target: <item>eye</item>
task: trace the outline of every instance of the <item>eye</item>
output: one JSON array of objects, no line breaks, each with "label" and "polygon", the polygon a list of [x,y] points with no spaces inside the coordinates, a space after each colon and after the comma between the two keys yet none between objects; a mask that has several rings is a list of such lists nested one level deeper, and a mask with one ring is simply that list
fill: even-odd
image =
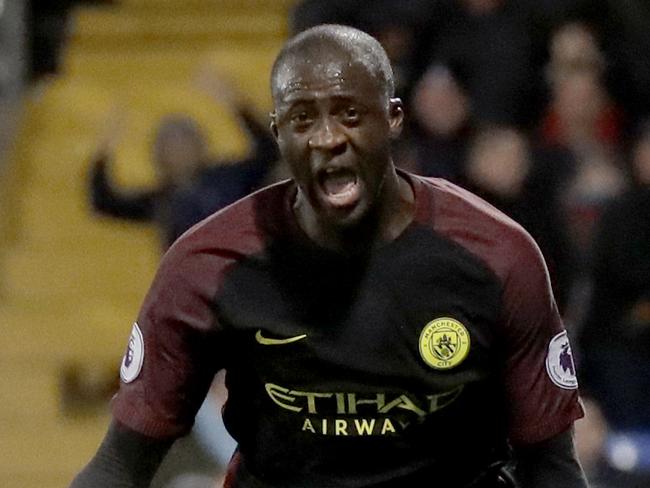
[{"label": "eye", "polygon": [[292,114],[290,118],[291,123],[295,126],[302,127],[308,125],[311,121],[311,117],[308,112],[303,110]]},{"label": "eye", "polygon": [[348,123],[356,123],[359,121],[361,113],[360,112],[357,107],[353,106],[349,106],[345,108],[343,112],[343,116],[344,120]]}]

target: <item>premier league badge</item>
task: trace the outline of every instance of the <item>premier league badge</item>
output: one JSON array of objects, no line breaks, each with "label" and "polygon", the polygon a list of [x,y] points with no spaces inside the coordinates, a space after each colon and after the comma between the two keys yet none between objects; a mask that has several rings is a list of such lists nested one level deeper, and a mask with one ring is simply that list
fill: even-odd
[{"label": "premier league badge", "polygon": [[144,343],[141,331],[137,323],[134,323],[120,369],[120,377],[124,383],[129,383],[136,379],[139,374],[142,367],[144,356]]},{"label": "premier league badge", "polygon": [[571,349],[566,330],[562,331],[552,338],[549,344],[546,362],[546,369],[550,379],[557,386],[564,389],[578,389],[578,383]]}]

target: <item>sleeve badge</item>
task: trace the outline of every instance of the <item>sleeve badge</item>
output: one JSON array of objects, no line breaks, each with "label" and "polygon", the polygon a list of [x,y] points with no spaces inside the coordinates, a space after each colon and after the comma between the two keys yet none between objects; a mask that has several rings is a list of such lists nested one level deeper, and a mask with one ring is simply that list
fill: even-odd
[{"label": "sleeve badge", "polygon": [[549,343],[546,361],[546,370],[549,377],[554,384],[560,388],[572,390],[578,388],[578,384],[575,366],[569,340],[566,331],[562,331],[553,337]]},{"label": "sleeve badge", "polygon": [[142,333],[136,321],[134,322],[125,353],[120,368],[120,374],[121,380],[125,383],[129,383],[137,378],[142,368],[144,356],[144,343]]}]

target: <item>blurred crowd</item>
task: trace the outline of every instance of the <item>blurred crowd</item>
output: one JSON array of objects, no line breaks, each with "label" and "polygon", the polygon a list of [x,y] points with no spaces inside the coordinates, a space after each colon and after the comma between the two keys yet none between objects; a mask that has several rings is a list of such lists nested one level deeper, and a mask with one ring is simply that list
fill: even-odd
[{"label": "blurred crowd", "polygon": [[[404,137],[393,147],[396,165],[421,175],[445,178],[475,192],[524,226],[538,243],[546,259],[559,308],[573,339],[587,416],[578,427],[578,446],[595,488],[650,487],[650,169],[650,16],[650,5],[640,0],[517,0],[303,0],[291,12],[290,29],[293,34],[319,23],[341,23],[360,28],[379,38],[394,66],[398,95],[406,102],[407,122]],[[229,87],[204,76],[201,86],[219,103],[228,105],[250,137],[251,153],[242,161],[214,161],[207,151],[202,127],[184,114],[171,114],[160,122],[152,152],[160,186],[133,195],[117,188],[111,178],[111,161],[118,136],[120,122],[110,122],[90,165],[89,191],[94,209],[117,218],[156,222],[160,228],[163,249],[200,219],[282,175],[277,150],[262,118]],[[224,463],[222,454],[208,458]],[[210,439],[199,450],[210,450]]]}]

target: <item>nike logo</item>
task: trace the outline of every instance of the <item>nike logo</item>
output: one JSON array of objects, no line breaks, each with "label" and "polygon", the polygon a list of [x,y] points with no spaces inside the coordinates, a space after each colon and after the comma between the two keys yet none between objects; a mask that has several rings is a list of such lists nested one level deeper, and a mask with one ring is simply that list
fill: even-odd
[{"label": "nike logo", "polygon": [[304,334],[292,337],[281,339],[263,337],[261,329],[256,332],[255,338],[258,343],[264,345],[276,345],[289,344],[303,339],[308,336]]}]

